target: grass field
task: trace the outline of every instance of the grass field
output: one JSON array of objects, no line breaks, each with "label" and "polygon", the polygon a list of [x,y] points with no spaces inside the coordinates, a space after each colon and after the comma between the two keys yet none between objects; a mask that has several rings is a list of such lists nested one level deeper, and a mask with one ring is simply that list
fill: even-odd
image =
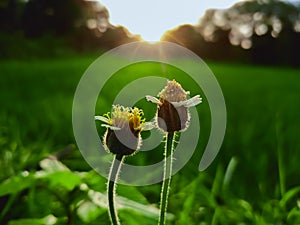
[{"label": "grass field", "polygon": [[[280,67],[263,67],[209,62],[208,64],[216,76],[223,91],[227,108],[227,130],[221,150],[213,164],[204,172],[198,172],[199,160],[209,132],[210,119],[208,106],[205,102],[196,109],[202,114],[199,149],[185,167],[173,177],[169,202],[170,224],[182,225],[217,224],[300,224],[300,142],[299,135],[300,119],[298,110],[300,106],[300,70]],[[72,128],[72,104],[74,92],[83,73],[93,60],[92,58],[73,58],[61,60],[11,61],[0,61],[1,74],[0,91],[0,172],[0,224],[109,224],[103,193],[105,193],[106,180],[93,171],[84,160],[76,146]],[[121,224],[156,224],[156,215],[160,192],[160,184],[141,187],[118,186],[118,194],[123,197],[120,201],[126,202],[120,212]],[[159,66],[151,64],[139,65],[119,72],[121,76],[113,77],[103,91],[106,100],[100,104],[96,111],[103,114],[110,109],[111,100],[121,87],[141,73],[145,74],[159,72]],[[183,87],[195,94],[202,91],[192,81],[179,76],[174,68],[168,68],[176,79],[182,79]],[[154,113],[155,107],[142,101],[138,104],[148,109],[149,115]],[[148,158],[141,154],[137,154],[127,161],[142,161]],[[137,70],[135,76],[130,73]],[[162,154],[158,151],[157,158]]]}]

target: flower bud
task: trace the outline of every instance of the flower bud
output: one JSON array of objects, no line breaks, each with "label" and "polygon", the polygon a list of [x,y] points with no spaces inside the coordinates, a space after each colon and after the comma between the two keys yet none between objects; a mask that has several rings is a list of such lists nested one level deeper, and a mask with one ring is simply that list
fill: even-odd
[{"label": "flower bud", "polygon": [[157,104],[158,106],[156,117],[157,126],[165,132],[169,132],[182,131],[188,128],[190,119],[190,115],[188,109],[188,108],[196,105],[202,102],[202,100],[199,95],[194,96],[193,98],[187,99],[189,92],[184,90],[179,83],[174,80],[172,81],[167,81],[167,85],[164,88],[158,95],[159,99],[151,96],[146,96],[147,100]]},{"label": "flower bud", "polygon": [[103,140],[104,146],[106,150],[114,154],[125,155],[130,155],[140,148],[141,144],[141,138],[140,133],[145,119],[142,119],[143,111],[136,108],[122,107],[124,106],[114,105],[112,114],[111,118],[108,113],[104,116],[96,116],[95,119],[100,120],[106,123],[101,125],[107,127],[107,129],[104,135]]}]

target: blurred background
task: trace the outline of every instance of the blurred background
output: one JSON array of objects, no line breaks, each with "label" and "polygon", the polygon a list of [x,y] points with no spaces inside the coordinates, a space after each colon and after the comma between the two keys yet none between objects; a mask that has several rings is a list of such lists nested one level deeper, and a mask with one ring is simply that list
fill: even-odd
[{"label": "blurred background", "polygon": [[[104,97],[95,109],[98,114],[103,114],[110,110],[114,98],[121,88],[141,75],[158,75],[177,80],[193,95],[201,93],[205,102],[196,108],[201,116],[201,135],[197,150],[188,164],[173,177],[169,203],[169,224],[292,224],[300,224],[300,145],[299,134],[300,120],[298,111],[300,107],[300,2],[294,1],[261,0],[245,1],[222,1],[219,9],[217,4],[185,2],[178,5],[170,4],[159,9],[163,16],[155,18],[160,3],[155,2],[153,11],[149,10],[150,14],[139,14],[140,4],[133,1],[127,4],[85,0],[0,0],[0,213],[0,224],[50,224],[109,224],[106,208],[106,179],[99,176],[83,159],[76,145],[72,129],[72,103],[77,84],[85,70],[101,54],[120,45],[136,41],[167,41],[176,43],[189,49],[202,58],[214,73],[223,91],[227,107],[227,130],[221,150],[213,164],[204,172],[198,172],[198,164],[208,139],[210,128],[210,111],[201,88],[179,70],[170,66],[151,63],[132,65],[117,72],[108,82],[102,91]],[[133,187],[118,185],[121,224],[156,224],[160,189],[160,184],[143,187]],[[140,165],[162,159],[161,145],[155,153],[147,154],[143,152],[127,159],[129,163]],[[156,107],[142,100],[136,104],[145,109],[147,118],[152,118]],[[184,18],[192,12],[197,16],[191,23]],[[160,25],[160,21],[172,22],[167,28]],[[136,22],[136,26],[126,22],[127,17]],[[151,18],[152,23],[145,23],[142,17]],[[99,135],[103,136],[104,130],[99,127]]]},{"label": "blurred background", "polygon": [[[207,9],[202,16],[203,7],[195,11],[199,13],[199,18],[193,25],[181,23],[169,30],[165,30],[161,40],[174,42],[189,48],[204,59],[264,64],[300,66],[297,54],[299,50],[298,44],[300,32],[299,3],[283,1],[262,1],[241,1],[225,9]],[[0,13],[1,43],[0,47],[2,59],[45,57],[55,57],[68,54],[98,53],[125,43],[142,40],[144,34],[132,33],[124,26],[111,24],[109,9],[98,1],[72,0],[59,1],[51,0],[10,0],[2,0],[0,7]],[[160,27],[156,23],[160,18],[151,11],[152,17],[148,24],[141,24],[145,21],[141,17],[142,22],[132,24],[128,26],[144,27],[150,33],[155,33]],[[128,17],[137,20],[139,15],[136,9],[132,9],[134,1],[128,7],[123,9],[119,19],[128,13]],[[190,8],[181,8],[181,15],[177,15],[176,20],[185,19],[185,15],[193,7],[192,2],[188,2]],[[168,13],[164,8],[159,11],[165,11],[165,20],[171,20]],[[152,3],[153,7],[159,9],[159,5]],[[135,11],[138,16],[130,15]],[[179,7],[170,5],[171,12],[173,7]]]}]

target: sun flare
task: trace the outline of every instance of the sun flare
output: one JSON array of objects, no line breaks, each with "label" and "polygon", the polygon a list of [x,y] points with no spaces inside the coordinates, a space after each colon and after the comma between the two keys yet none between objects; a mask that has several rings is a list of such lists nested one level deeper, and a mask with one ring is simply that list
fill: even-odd
[{"label": "sun flare", "polygon": [[171,0],[154,0],[150,1],[144,0],[145,1],[135,0],[122,1],[112,0],[97,0],[108,9],[110,16],[109,21],[114,25],[121,25],[126,27],[129,31],[131,33],[135,35],[140,35],[144,41],[153,42],[159,41],[165,32],[171,29],[173,29],[183,24],[197,24],[200,19],[207,9],[214,8],[227,8],[239,1],[237,0],[202,1],[196,0],[175,1]]},{"label": "sun flare", "polygon": [[179,2],[175,4],[174,1],[168,0],[160,1],[156,0],[150,1],[140,1],[136,0],[122,1],[102,0],[101,3],[109,9],[110,17],[110,22],[114,25],[123,25],[128,29],[130,33],[140,35],[143,40],[150,42],[156,42],[160,40],[164,33],[168,30],[173,29],[179,25],[185,23],[196,24],[200,16],[202,15],[201,10],[201,2],[197,0],[187,0],[187,2]]}]

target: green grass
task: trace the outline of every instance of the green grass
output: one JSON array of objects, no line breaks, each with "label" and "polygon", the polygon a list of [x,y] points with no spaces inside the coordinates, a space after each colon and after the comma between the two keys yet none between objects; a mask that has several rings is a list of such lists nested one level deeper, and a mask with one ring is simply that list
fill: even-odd
[{"label": "green grass", "polygon": [[[196,84],[172,67],[167,67],[168,74],[173,74],[176,79],[180,81],[185,89],[189,89],[193,95],[200,92],[204,98],[204,102],[196,108],[201,114],[201,133],[199,149],[187,165],[173,177],[171,187],[168,211],[176,217],[169,224],[283,224],[300,224],[300,193],[299,168],[300,150],[299,130],[300,124],[299,110],[300,102],[300,70],[280,67],[263,67],[244,65],[227,64],[208,62],[210,67],[218,79],[226,101],[228,117],[226,136],[220,152],[213,164],[206,171],[199,173],[198,168],[199,160],[208,137],[210,121],[209,107],[205,101],[205,96]],[[109,224],[106,210],[82,189],[82,183],[86,183],[89,189],[101,194],[105,192],[105,180],[92,171],[82,158],[74,140],[71,121],[73,97],[78,81],[94,58],[72,58],[64,60],[11,61],[0,61],[1,74],[0,91],[0,172],[0,224],[26,224],[22,218],[40,219],[28,222],[32,224],[41,224],[50,214],[58,218],[57,224],[63,224],[67,222],[74,224]],[[159,198],[160,184],[143,187],[131,187],[119,185],[118,189],[119,195],[132,200],[128,207],[120,211],[120,219],[126,224],[156,224],[155,216],[144,210],[138,210],[141,204],[148,207],[152,204],[158,204]],[[97,113],[102,114],[108,111],[114,97],[125,84],[143,74],[161,73],[161,67],[153,62],[128,67],[118,72],[103,89],[104,100],[99,102],[96,109]],[[39,163],[51,154],[56,155],[70,170],[54,169]],[[140,153],[128,159],[128,162],[140,164],[162,158],[161,152],[157,151],[155,157]],[[156,107],[142,100],[136,104],[146,109],[147,118],[154,114]],[[36,171],[46,173],[41,178]],[[59,161],[52,160],[60,165]]]}]

